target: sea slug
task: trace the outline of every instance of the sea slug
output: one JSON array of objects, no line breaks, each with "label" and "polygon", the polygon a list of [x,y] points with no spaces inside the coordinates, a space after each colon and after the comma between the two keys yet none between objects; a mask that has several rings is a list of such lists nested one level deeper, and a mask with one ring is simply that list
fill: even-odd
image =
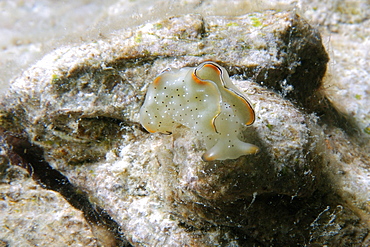
[{"label": "sea slug", "polygon": [[235,159],[243,155],[257,153],[259,149],[255,145],[243,142],[239,138],[244,127],[252,124],[255,119],[254,111],[251,105],[244,95],[233,84],[226,70],[219,65],[213,62],[205,62],[196,67],[186,67],[179,69],[168,69],[157,76],[149,86],[144,103],[140,110],[140,121],[144,128],[152,133],[157,132],[171,134],[173,130],[177,125],[181,124],[191,129],[204,139],[207,150],[201,158],[205,161]]}]

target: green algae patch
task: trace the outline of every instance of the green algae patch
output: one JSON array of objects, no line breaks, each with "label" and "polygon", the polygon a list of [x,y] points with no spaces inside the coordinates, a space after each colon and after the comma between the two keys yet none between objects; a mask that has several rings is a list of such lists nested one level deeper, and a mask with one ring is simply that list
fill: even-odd
[{"label": "green algae patch", "polygon": [[364,128],[364,131],[365,133],[370,135],[370,126],[366,126],[368,127]]},{"label": "green algae patch", "polygon": [[251,17],[252,22],[252,26],[254,27],[258,27],[262,26],[262,24],[259,18],[255,17]]}]

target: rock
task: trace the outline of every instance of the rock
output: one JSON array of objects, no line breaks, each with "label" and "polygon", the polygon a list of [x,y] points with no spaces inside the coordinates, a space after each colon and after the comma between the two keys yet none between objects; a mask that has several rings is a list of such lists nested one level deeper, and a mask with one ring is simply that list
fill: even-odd
[{"label": "rock", "polygon": [[[370,32],[370,23],[369,18],[370,10],[367,6],[367,1],[359,1],[344,1],[339,4],[332,3],[322,6],[320,1],[313,1],[313,5],[305,12],[308,18],[315,20],[315,24],[320,26],[321,31],[329,42],[324,42],[328,49],[332,50],[331,55],[332,65],[328,66],[328,73],[323,84],[318,93],[318,101],[313,102],[320,109],[315,110],[325,124],[324,147],[326,167],[326,173],[330,178],[330,185],[346,202],[347,206],[356,211],[368,229],[370,224],[369,211],[369,197],[370,185],[369,181],[370,139],[370,108],[366,106],[370,105],[370,98],[368,97],[370,76],[368,62],[368,51]],[[331,12],[330,19],[324,12]],[[369,245],[363,242],[364,246]]]},{"label": "rock", "polygon": [[[8,196],[13,197],[13,190],[17,191],[17,197],[29,197],[29,193],[33,194],[33,185],[29,190],[25,184],[24,190],[17,189],[17,182],[23,178],[17,174],[24,175],[27,171],[30,176],[28,180],[39,183],[45,191],[55,194],[64,200],[56,201],[56,205],[50,204],[40,206],[51,206],[49,221],[59,220],[60,214],[54,208],[65,207],[63,203],[81,210],[80,214],[84,221],[86,220],[91,231],[95,239],[93,245],[103,246],[128,246],[127,242],[120,232],[120,228],[100,206],[96,205],[92,205],[85,194],[69,182],[68,178],[48,164],[43,157],[43,150],[36,145],[29,142],[27,135],[18,129],[8,125],[6,119],[2,119],[1,123],[9,129],[0,126],[0,145],[2,153],[1,159],[0,176],[4,183],[10,185],[4,188],[4,198]],[[31,241],[38,245],[42,245],[54,240],[39,238],[25,234],[27,235],[19,241]],[[5,220],[10,221],[17,221],[17,215],[12,214]],[[29,217],[33,219],[32,213],[37,211],[26,211],[24,217]],[[79,242],[81,238],[76,238],[75,241]],[[14,237],[10,232],[10,240]],[[9,215],[8,211],[3,215]],[[28,235],[31,239],[26,239]],[[55,219],[52,218],[55,213]],[[43,234],[48,236],[47,232]],[[54,233],[51,233],[51,239]],[[20,204],[23,208],[23,204]]]},{"label": "rock", "polygon": [[[250,244],[276,245],[307,244],[336,244],[339,240],[330,236],[353,236],[343,243],[363,242],[367,232],[363,219],[367,217],[357,214],[355,207],[347,207],[330,184],[337,176],[332,176],[332,164],[324,163],[333,160],[327,153],[326,138],[321,120],[315,115],[324,106],[310,107],[321,99],[319,93],[328,58],[318,32],[297,15],[290,12],[267,11],[235,17],[188,15],[175,17],[120,32],[107,39],[72,47],[63,47],[46,56],[12,83],[9,93],[4,101],[2,111],[10,123],[27,132],[32,141],[43,148],[45,157],[54,168],[63,172],[70,181],[88,194],[90,199],[106,210],[122,229],[131,245],[192,246],[227,245],[244,246]],[[159,72],[168,67],[194,66],[206,60],[212,60],[226,67],[238,88],[249,96],[257,114],[255,124],[245,130],[245,140],[260,147],[261,153],[232,160],[205,163],[200,159],[205,147],[193,132],[180,125],[172,135],[149,134],[140,126],[138,114],[148,85]]]},{"label": "rock", "polygon": [[3,155],[3,161],[0,165],[0,169],[6,169],[6,175],[1,177],[0,184],[0,246],[29,246],[33,245],[66,246],[98,246],[97,240],[90,226],[87,222],[82,212],[71,206],[59,193],[44,189],[31,178],[26,171],[19,167],[8,165]]},{"label": "rock", "polygon": [[[55,157],[59,157],[73,163],[93,161],[102,156],[110,149],[121,126],[130,126],[139,120],[137,114],[145,93],[145,87],[159,71],[171,66],[178,67],[197,64],[205,60],[215,60],[228,68],[231,75],[239,75],[245,79],[252,79],[281,91],[284,84],[285,95],[295,92],[296,85],[312,85],[311,91],[317,87],[317,82],[314,86],[311,81],[319,81],[325,68],[326,54],[322,47],[316,42],[315,49],[321,49],[315,61],[310,64],[301,64],[300,55],[304,56],[313,39],[318,40],[317,32],[313,29],[308,29],[308,24],[294,14],[286,13],[266,12],[262,14],[256,13],[237,18],[202,17],[198,15],[179,16],[162,22],[148,24],[114,37],[110,40],[103,40],[78,47],[62,48],[48,55],[32,69],[25,72],[23,76],[15,80],[10,89],[23,101],[29,101],[19,111],[27,118],[29,131],[35,140],[47,144],[49,151],[53,152]],[[294,44],[286,50],[293,29],[302,28],[307,34],[300,44]],[[306,77],[307,81],[296,80],[294,72],[302,70],[313,71],[314,79]],[[265,68],[274,68],[274,73],[270,69]]]}]

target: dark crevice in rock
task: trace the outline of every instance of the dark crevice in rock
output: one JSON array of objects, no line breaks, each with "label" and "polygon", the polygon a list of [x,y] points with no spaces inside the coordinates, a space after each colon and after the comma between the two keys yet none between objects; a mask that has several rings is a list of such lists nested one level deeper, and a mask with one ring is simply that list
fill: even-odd
[{"label": "dark crevice in rock", "polygon": [[110,232],[114,235],[116,246],[132,246],[125,238],[120,227],[109,215],[104,209],[91,203],[90,202],[87,195],[79,191],[74,185],[69,182],[68,178],[48,164],[43,157],[43,150],[39,147],[29,142],[27,138],[24,134],[16,134],[8,131],[1,127],[0,128],[0,142],[3,147],[8,158],[12,165],[17,165],[22,167],[28,171],[32,178],[45,188],[59,193],[74,207],[82,211],[87,221],[94,225],[106,228]]}]

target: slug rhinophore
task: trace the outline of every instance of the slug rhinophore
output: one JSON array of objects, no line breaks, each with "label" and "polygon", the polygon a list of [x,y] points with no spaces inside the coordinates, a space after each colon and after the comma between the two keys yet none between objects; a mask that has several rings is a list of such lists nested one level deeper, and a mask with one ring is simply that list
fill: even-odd
[{"label": "slug rhinophore", "polygon": [[233,85],[226,70],[219,65],[213,62],[205,62],[196,67],[186,67],[179,69],[168,69],[157,76],[149,86],[144,103],[140,110],[140,121],[144,128],[152,133],[158,132],[170,134],[177,125],[181,124],[193,130],[204,139],[207,150],[201,158],[205,161],[235,159],[243,155],[257,153],[259,148],[253,144],[245,143],[239,139],[243,127],[250,125],[254,122],[255,118],[254,111],[246,97]]}]

